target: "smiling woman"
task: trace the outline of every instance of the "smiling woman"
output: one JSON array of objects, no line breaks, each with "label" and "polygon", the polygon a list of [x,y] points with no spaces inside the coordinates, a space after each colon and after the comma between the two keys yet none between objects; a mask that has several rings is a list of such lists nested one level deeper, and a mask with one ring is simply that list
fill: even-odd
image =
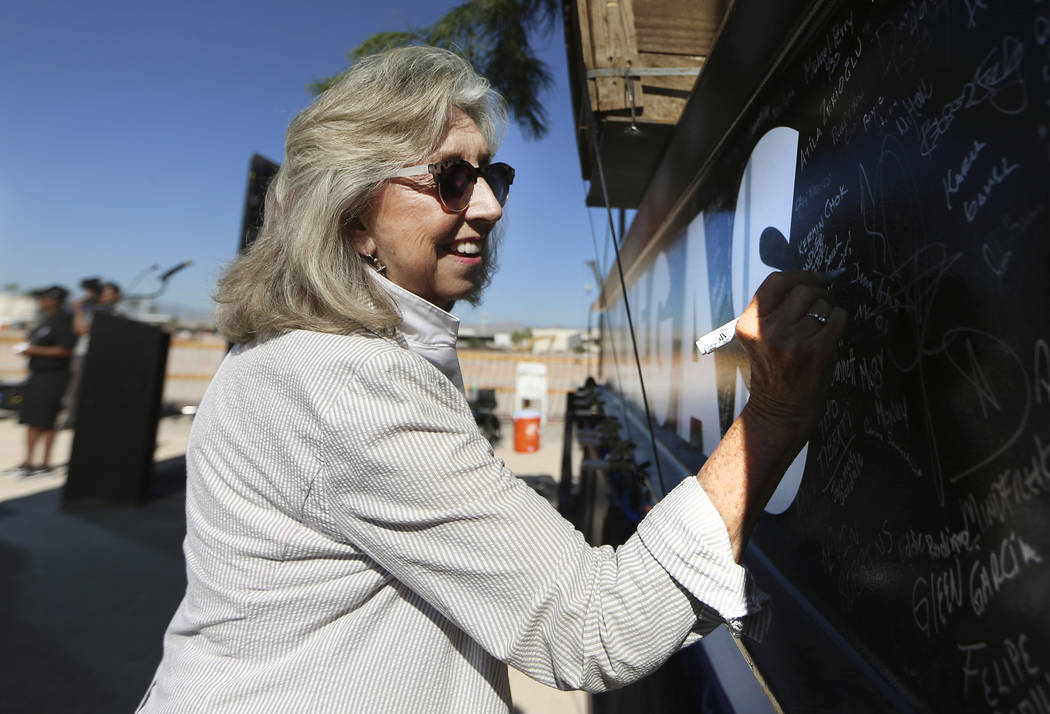
[{"label": "smiling woman", "polygon": [[[383,266],[388,279],[433,304],[448,310],[457,299],[477,298],[483,285],[486,262],[491,266],[488,236],[502,216],[502,204],[487,178],[478,178],[476,187],[462,169],[488,163],[489,151],[488,143],[471,118],[457,108],[453,114],[448,131],[441,144],[429,159],[434,161],[436,175],[417,173],[427,166],[411,168],[407,177],[388,180],[364,213],[345,223],[348,238],[359,254],[369,256],[374,263]],[[505,200],[509,188],[508,176],[503,172],[493,174],[486,165],[477,175],[490,175]],[[460,180],[444,178],[441,172],[461,174]]]},{"label": "smiling woman", "polygon": [[[591,547],[549,503],[512,474],[480,431],[465,398],[456,347],[459,321],[446,310],[478,294],[492,269],[493,236],[515,172],[491,160],[503,121],[502,102],[464,60],[435,48],[410,47],[364,60],[292,122],[287,135],[287,157],[269,190],[261,238],[229,270],[219,285],[220,325],[234,345],[198,407],[187,449],[186,593],[164,636],[164,656],[140,710],[151,712],[434,712],[507,713],[511,709],[508,664],[551,687],[602,691],[640,679],[683,647],[725,622],[737,633],[761,627],[758,599],[738,558],[755,513],[804,439],[827,381],[844,314],[841,309],[815,334],[813,320],[800,318],[819,296],[814,277],[780,277],[740,319],[741,340],[755,355],[750,410],[696,478],[687,478],[646,516],[635,535],[617,549]],[[775,419],[759,410],[776,404]]]},{"label": "smiling woman", "polygon": [[[364,58],[291,122],[286,135],[286,158],[268,189],[262,230],[256,243],[221,277],[216,295],[218,327],[232,343],[244,343],[275,331],[298,328],[339,334],[361,327],[389,329],[402,320],[384,287],[367,276],[377,264],[389,266],[386,276],[405,289],[448,306],[456,299],[477,300],[495,269],[496,237],[492,230],[501,215],[500,201],[493,197],[487,160],[500,144],[506,122],[505,102],[466,61],[449,52],[413,47]],[[462,158],[483,170],[464,210],[446,210],[427,167],[404,176],[405,166]],[[443,288],[445,265],[437,258],[453,256],[442,248],[474,242],[481,256],[447,276],[456,284]],[[391,230],[407,230],[399,241],[389,240]]]}]

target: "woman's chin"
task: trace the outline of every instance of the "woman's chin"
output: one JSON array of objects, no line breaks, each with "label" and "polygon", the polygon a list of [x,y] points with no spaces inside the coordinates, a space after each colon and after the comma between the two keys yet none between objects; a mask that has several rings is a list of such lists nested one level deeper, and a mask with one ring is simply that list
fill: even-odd
[{"label": "woman's chin", "polygon": [[460,289],[447,292],[442,297],[448,306],[442,309],[449,310],[454,303],[464,301],[469,303],[475,305],[480,301],[483,285],[479,282],[473,281],[466,284]]}]

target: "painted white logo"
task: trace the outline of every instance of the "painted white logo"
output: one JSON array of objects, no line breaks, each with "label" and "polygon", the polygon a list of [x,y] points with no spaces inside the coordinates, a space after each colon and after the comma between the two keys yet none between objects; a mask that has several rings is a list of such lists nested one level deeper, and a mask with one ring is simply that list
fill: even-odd
[{"label": "painted white logo", "polygon": [[[737,197],[732,240],[732,278],[733,314],[739,314],[744,310],[762,281],[778,268],[764,264],[760,256],[760,236],[767,227],[774,227],[785,236],[790,236],[798,140],[798,131],[787,127],[778,127],[769,131],[760,139],[752,153],[743,175]],[[766,513],[777,514],[784,512],[795,499],[802,480],[808,449],[808,443],[792,463],[766,507]],[[739,415],[749,395],[738,370],[736,378],[735,416]]]},{"label": "painted white logo", "polygon": [[[717,275],[712,279],[708,271],[707,232],[703,211],[693,218],[685,232],[683,306],[679,354],[674,359],[674,325],[668,301],[678,299],[679,291],[674,289],[668,257],[664,252],[658,253],[651,269],[639,276],[627,293],[637,318],[640,358],[647,364],[646,377],[652,415],[656,424],[664,424],[674,416],[680,438],[697,443],[704,453],[710,455],[722,437],[718,408],[718,388],[714,357],[700,357],[693,343],[712,330],[712,296],[731,291],[732,314],[739,315],[746,307],[759,284],[777,267],[762,262],[761,237],[766,228],[780,232],[776,254],[790,256],[790,248],[781,236],[790,236],[798,140],[798,131],[787,127],[776,127],[764,135],[755,146],[745,169],[737,195],[731,242],[732,259],[730,275]],[[616,371],[619,389],[637,404],[641,403],[640,389],[633,370],[626,368],[626,328],[621,302],[617,325],[611,330],[612,361],[625,367]],[[776,515],[787,509],[797,496],[808,451],[807,445],[791,465],[765,510]],[[735,416],[739,414],[749,395],[739,372],[736,376]],[[672,395],[677,384],[677,408],[672,412]]]}]

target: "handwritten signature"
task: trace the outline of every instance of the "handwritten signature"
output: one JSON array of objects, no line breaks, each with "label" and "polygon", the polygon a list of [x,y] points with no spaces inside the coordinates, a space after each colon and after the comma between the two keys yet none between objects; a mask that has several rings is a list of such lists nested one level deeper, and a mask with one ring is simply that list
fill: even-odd
[{"label": "handwritten signature", "polygon": [[1024,45],[1015,37],[1005,36],[999,45],[988,53],[974,72],[973,79],[965,84],[957,97],[944,105],[936,118],[924,120],[919,128],[921,156],[929,156],[937,147],[939,140],[950,130],[959,111],[975,107],[987,102],[996,110],[1005,115],[1015,115],[1024,111],[1028,104],[1027,89],[1020,69],[1024,54]]}]

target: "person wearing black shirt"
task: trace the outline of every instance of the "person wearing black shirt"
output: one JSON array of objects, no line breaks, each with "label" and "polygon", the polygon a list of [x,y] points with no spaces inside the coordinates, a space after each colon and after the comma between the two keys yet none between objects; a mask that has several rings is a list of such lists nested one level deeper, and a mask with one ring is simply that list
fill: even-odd
[{"label": "person wearing black shirt", "polygon": [[[15,348],[28,358],[29,376],[23,387],[23,398],[20,409],[19,422],[27,426],[26,457],[19,469],[24,473],[40,473],[51,471],[50,456],[55,434],[55,424],[62,398],[69,380],[71,355],[77,339],[73,326],[72,316],[62,308],[69,291],[56,285],[36,293],[43,318],[30,333],[27,342]],[[33,466],[33,457],[37,444],[43,442],[43,457],[39,465]]]},{"label": "person wearing black shirt", "polygon": [[98,278],[90,278],[82,282],[81,286],[85,291],[84,298],[72,302],[72,323],[74,331],[78,338],[70,364],[70,379],[64,399],[66,414],[62,429],[74,428],[78,401],[78,394],[82,365],[89,348],[89,335],[94,316],[102,312],[117,314],[119,310],[118,303],[122,297],[121,287],[116,283],[112,282],[101,283]]}]

